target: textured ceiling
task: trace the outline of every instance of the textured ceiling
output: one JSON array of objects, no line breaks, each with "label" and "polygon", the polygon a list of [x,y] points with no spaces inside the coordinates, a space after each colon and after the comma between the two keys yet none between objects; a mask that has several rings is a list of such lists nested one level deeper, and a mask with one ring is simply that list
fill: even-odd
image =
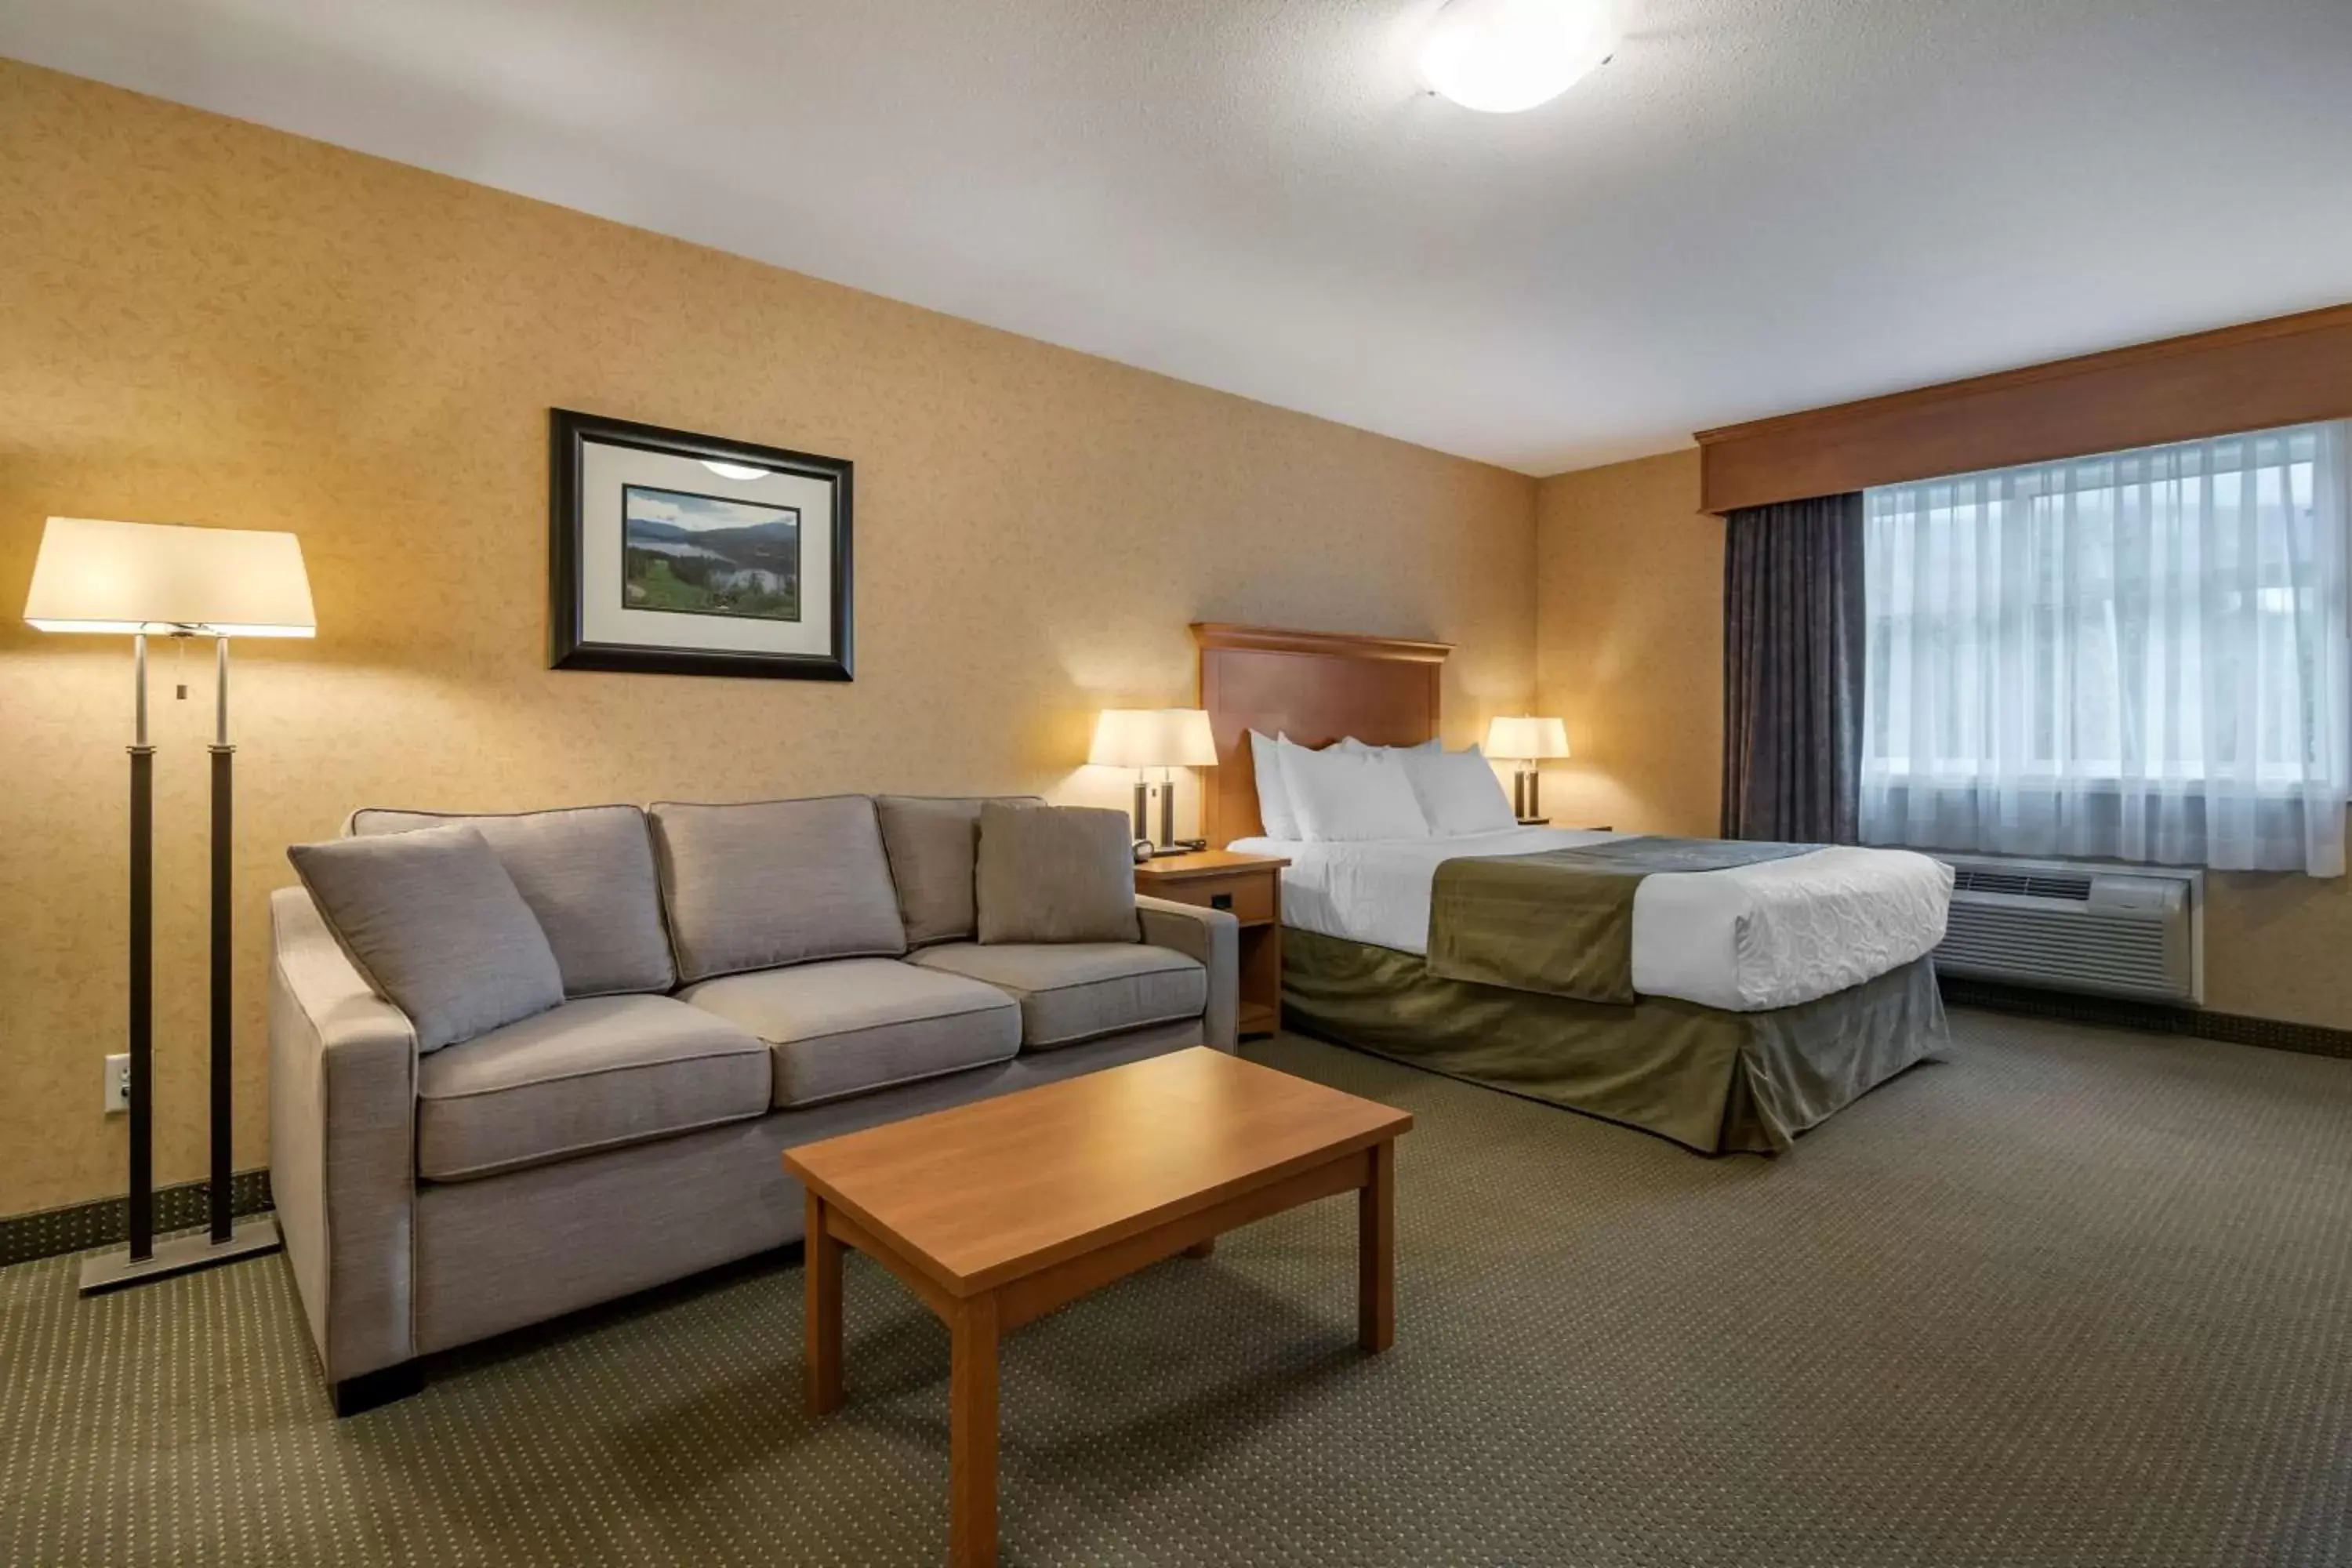
[{"label": "textured ceiling", "polygon": [[1675,447],[1696,428],[2352,298],[2352,0],[1622,0],[1627,37],[1614,62],[1554,102],[1519,117],[1478,116],[1419,90],[1411,58],[1432,0],[0,0],[0,52],[639,225],[1268,402],[1539,474]]}]

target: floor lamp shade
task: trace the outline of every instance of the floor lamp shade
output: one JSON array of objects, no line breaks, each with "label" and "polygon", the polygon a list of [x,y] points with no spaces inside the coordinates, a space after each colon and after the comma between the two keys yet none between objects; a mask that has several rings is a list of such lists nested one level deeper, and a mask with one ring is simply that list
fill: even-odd
[{"label": "floor lamp shade", "polygon": [[[264,1216],[237,1226],[232,1216],[233,858],[233,747],[228,739],[229,638],[239,636],[309,637],[315,635],[315,616],[299,542],[292,533],[50,517],[44,531],[25,611],[26,621],[44,632],[129,635],[134,648],[134,738],[130,749],[130,879],[128,1050],[130,1060],[128,1248],[85,1260],[80,1286],[85,1295],[272,1250],[279,1244],[275,1222]],[[152,1167],[153,748],[147,734],[146,642],[155,635],[215,638],[217,701],[211,762],[211,1142],[209,1235],[154,1244]]]},{"label": "floor lamp shade", "polygon": [[26,621],[45,632],[147,635],[314,637],[315,616],[299,541],[293,533],[65,518],[49,518],[43,535],[25,611]]}]

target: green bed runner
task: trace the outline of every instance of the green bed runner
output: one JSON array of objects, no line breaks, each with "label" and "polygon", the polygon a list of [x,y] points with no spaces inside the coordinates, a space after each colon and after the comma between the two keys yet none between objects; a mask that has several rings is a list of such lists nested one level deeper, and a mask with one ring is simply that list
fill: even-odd
[{"label": "green bed runner", "polygon": [[1455,858],[1441,862],[1433,878],[1427,965],[1433,976],[1604,1003],[1631,1004],[1637,999],[1632,974],[1633,902],[1639,883],[1652,874],[1718,870],[1804,855],[1822,846],[1636,836],[1517,856]]}]

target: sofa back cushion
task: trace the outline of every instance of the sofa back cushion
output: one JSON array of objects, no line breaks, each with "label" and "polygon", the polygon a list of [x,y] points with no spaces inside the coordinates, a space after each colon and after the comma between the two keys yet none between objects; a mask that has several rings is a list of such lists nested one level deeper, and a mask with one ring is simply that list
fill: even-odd
[{"label": "sofa back cushion", "polygon": [[976,863],[977,933],[980,943],[1133,942],[1141,940],[1134,891],[1134,863],[1129,817],[1124,813],[1098,808],[1014,806],[989,801],[982,808]]},{"label": "sofa back cushion", "polygon": [[562,974],[537,920],[483,836],[470,826],[456,825],[410,832],[289,847],[289,858],[338,942],[373,988],[409,1016],[419,1051],[434,1051],[555,1007],[563,1002]]},{"label": "sofa back cushion", "polygon": [[657,866],[680,982],[689,984],[716,976],[829,958],[902,954],[908,947],[873,801],[865,795],[726,805],[656,803],[650,807]]},{"label": "sofa back cushion", "polygon": [[455,824],[471,825],[488,841],[541,927],[562,973],[564,994],[569,998],[669,991],[676,980],[645,812],[634,805],[616,805],[508,815],[457,815],[371,807],[354,813],[349,827],[353,836],[373,836]]},{"label": "sofa back cushion", "polygon": [[[975,897],[976,853],[982,797],[924,797],[885,795],[875,798],[877,809],[908,946],[920,947],[942,942],[972,940],[976,931]],[[994,797],[1002,804],[1034,806],[1044,804],[1035,796]]]}]

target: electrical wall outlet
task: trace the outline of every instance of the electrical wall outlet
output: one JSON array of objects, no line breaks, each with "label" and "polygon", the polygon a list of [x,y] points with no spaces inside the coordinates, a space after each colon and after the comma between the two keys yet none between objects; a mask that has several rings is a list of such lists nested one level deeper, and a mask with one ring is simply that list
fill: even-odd
[{"label": "electrical wall outlet", "polygon": [[129,1110],[130,1073],[130,1057],[128,1053],[110,1055],[105,1058],[104,1110],[109,1114]]}]

